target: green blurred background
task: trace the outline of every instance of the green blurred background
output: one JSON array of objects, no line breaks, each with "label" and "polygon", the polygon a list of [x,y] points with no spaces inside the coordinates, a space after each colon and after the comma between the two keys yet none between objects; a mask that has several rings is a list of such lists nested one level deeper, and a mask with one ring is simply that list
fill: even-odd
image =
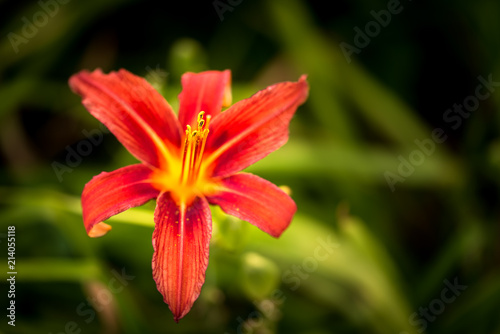
[{"label": "green blurred background", "polygon": [[[369,333],[392,334],[437,333],[500,333],[500,260],[499,233],[500,135],[500,51],[500,2],[493,0],[463,1],[339,1],[334,3],[294,0],[228,0],[196,2],[166,2],[115,0],[17,2],[0,0],[1,35],[0,44],[0,208],[1,296],[7,295],[7,226],[16,227],[16,327],[9,326],[2,313],[1,333]],[[191,312],[177,325],[156,289],[151,270],[154,201],[110,219],[113,229],[105,238],[87,238],[82,221],[79,195],[93,175],[134,163],[134,158],[82,107],[80,99],[69,90],[66,80],[78,70],[99,68],[108,71],[124,68],[149,80],[176,108],[182,72],[231,68],[233,77],[233,101],[241,100],[270,84],[308,74],[310,96],[291,122],[291,136],[287,145],[248,169],[279,185],[289,186],[299,208],[293,223],[280,239],[273,239],[250,225],[228,217],[214,208],[214,231],[206,282]],[[86,156],[70,157],[91,133],[96,143]]]}]

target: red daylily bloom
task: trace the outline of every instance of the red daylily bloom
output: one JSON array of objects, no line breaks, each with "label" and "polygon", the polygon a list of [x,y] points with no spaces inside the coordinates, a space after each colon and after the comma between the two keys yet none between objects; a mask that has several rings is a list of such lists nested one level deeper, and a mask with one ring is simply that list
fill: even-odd
[{"label": "red daylily bloom", "polygon": [[288,125],[297,107],[307,99],[308,85],[304,75],[296,82],[283,82],[271,86],[221,112],[222,108],[231,104],[230,70],[183,74],[182,80],[183,89],[179,96],[180,107],[178,119],[165,99],[144,80],[123,69],[104,75],[99,69],[93,72],[83,71],[71,77],[69,83],[73,91],[82,96],[84,105],[92,115],[102,122],[141,163],[99,174],[86,184],[82,194],[83,219],[88,236],[98,237],[107,233],[111,228],[104,220],[129,208],[141,205],[152,199],[157,201],[154,217],[153,247],[154,251],[152,263],[153,275],[158,289],[177,321],[188,313],[201,291],[207,267],[212,224],[209,203],[218,205],[227,213],[249,222],[276,238],[287,228],[296,210],[295,202],[277,186],[257,176],[239,172],[282,146],[288,140]]}]

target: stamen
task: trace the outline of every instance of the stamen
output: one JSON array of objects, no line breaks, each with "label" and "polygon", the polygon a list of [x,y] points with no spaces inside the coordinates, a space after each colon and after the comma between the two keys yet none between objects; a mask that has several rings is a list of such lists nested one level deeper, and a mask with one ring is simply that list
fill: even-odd
[{"label": "stamen", "polygon": [[183,184],[185,181],[185,177],[184,177],[186,169],[186,167],[189,168],[189,166],[186,166],[186,158],[188,155],[189,148],[190,146],[189,141],[191,130],[191,129],[190,125],[187,125],[187,128],[185,132],[185,138],[183,152],[182,156],[182,160],[181,179]]},{"label": "stamen", "polygon": [[191,125],[187,125],[186,134],[183,151],[182,160],[181,180],[182,184],[190,184],[195,183],[199,173],[206,141],[209,132],[208,128],[211,118],[209,114],[205,121],[203,117],[206,112],[202,111],[198,114],[197,121],[197,130],[192,131]]},{"label": "stamen", "polygon": [[202,120],[205,113],[206,112],[202,111],[198,114],[197,121],[198,123]]},{"label": "stamen", "polygon": [[208,115],[206,119],[206,123],[205,128],[208,134],[208,129],[211,118],[211,115]]}]

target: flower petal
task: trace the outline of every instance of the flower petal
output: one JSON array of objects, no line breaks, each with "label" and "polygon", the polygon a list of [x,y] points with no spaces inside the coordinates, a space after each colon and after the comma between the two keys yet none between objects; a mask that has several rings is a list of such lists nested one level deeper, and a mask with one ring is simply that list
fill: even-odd
[{"label": "flower petal", "polygon": [[139,206],[158,196],[159,192],[148,181],[151,171],[149,168],[142,164],[137,164],[118,169],[112,172],[103,172],[95,177],[85,185],[82,195],[82,207],[84,224],[87,232],[90,237],[98,237],[103,235],[111,229],[110,225],[101,222],[111,217],[132,207]]},{"label": "flower petal", "polygon": [[228,69],[224,71],[209,71],[198,73],[185,73],[182,77],[182,91],[179,95],[179,120],[184,130],[186,125],[190,125],[195,129],[197,117],[200,111],[205,111],[205,116],[210,115],[214,117],[219,114],[222,108],[231,104],[231,73]]},{"label": "flower petal", "polygon": [[254,225],[274,237],[279,237],[288,226],[296,210],[296,206],[293,200],[284,192],[278,187],[270,182],[252,174],[246,173],[239,173],[222,180],[219,191],[215,194],[207,197],[209,203],[219,205],[224,212],[246,221]]},{"label": "flower petal", "polygon": [[288,139],[288,129],[289,123],[298,106],[306,100],[308,93],[308,84],[304,75],[296,82],[285,82],[276,84],[256,93],[251,97],[235,104],[210,123],[210,133],[207,139],[205,151],[205,165],[213,164],[213,176],[228,176],[249,166],[285,144]]},{"label": "flower petal", "polygon": [[112,72],[106,76],[98,69],[92,72],[82,71],[72,76],[69,81],[71,89],[83,97],[83,103],[91,114],[107,126],[122,144],[139,160],[149,165],[156,167],[164,166],[170,154],[171,146],[180,147],[180,126],[172,109],[163,97],[144,79],[134,75],[123,69],[117,72]]},{"label": "flower petal", "polygon": [[152,264],[153,274],[158,290],[163,296],[174,316],[174,320],[177,321],[186,315],[199,295],[205,279],[205,272],[208,264],[209,244],[211,236],[211,216],[207,200],[197,197],[189,207],[184,204],[177,205],[169,193],[162,193],[157,200],[157,206],[155,212],[155,229],[153,235],[153,244],[154,252]]}]

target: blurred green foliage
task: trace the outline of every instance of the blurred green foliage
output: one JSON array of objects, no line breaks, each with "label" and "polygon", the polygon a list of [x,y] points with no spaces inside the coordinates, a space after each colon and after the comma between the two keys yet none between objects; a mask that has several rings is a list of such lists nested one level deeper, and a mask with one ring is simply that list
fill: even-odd
[{"label": "blurred green foliage", "polygon": [[[1,1],[0,80],[0,248],[7,267],[7,226],[16,226],[16,327],[8,326],[5,315],[0,325],[0,333],[338,333],[500,333],[500,249],[499,244],[500,96],[495,85],[500,79],[500,2],[492,0],[466,1],[341,1],[333,4],[317,1],[283,0],[180,2],[169,4],[134,0],[80,1],[44,0],[30,3]],[[290,143],[247,170],[290,188],[299,208],[293,223],[280,239],[274,239],[252,226],[225,215],[213,207],[214,231],[206,283],[191,312],[176,325],[151,276],[153,215],[154,203],[130,210],[108,220],[115,228],[103,238],[89,239],[83,228],[79,197],[84,184],[96,174],[134,163],[134,159],[84,108],[67,86],[68,77],[82,68],[108,71],[125,68],[148,79],[176,108],[182,72],[230,68],[233,75],[233,98],[236,102],[273,83],[307,74],[311,89],[308,102],[300,108],[292,122]],[[103,135],[102,143],[93,146],[92,153],[68,165],[69,154],[88,133]],[[446,119],[447,109],[472,101],[480,84],[482,93],[491,92],[465,117]],[[366,27],[397,3],[399,12],[370,32]],[[0,294],[8,293],[7,269],[1,269]],[[357,50],[346,58],[342,42]],[[435,130],[442,129],[441,144],[432,137]],[[478,77],[493,81],[489,91]],[[367,34],[361,42],[358,30]]]}]

